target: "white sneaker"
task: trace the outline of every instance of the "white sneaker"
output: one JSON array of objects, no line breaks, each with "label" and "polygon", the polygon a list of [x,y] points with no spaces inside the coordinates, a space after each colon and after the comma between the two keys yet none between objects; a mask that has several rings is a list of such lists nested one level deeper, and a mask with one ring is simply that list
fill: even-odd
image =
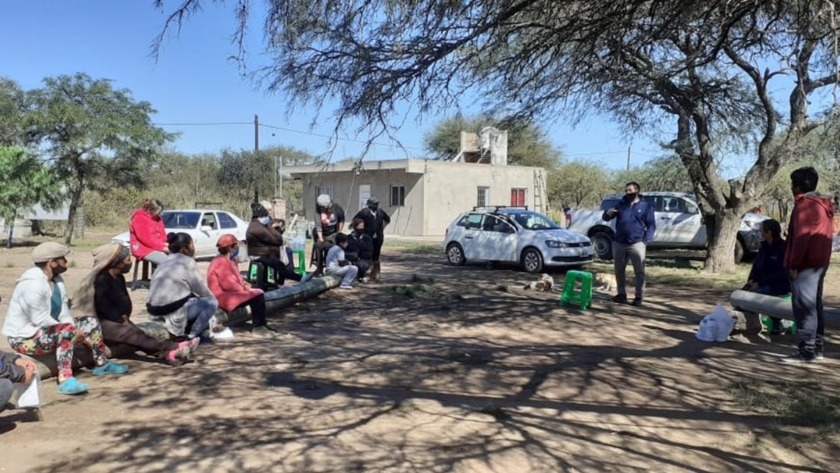
[{"label": "white sneaker", "polygon": [[342,285],[338,288],[346,290],[352,290],[353,288],[352,286],[346,285]]},{"label": "white sneaker", "polygon": [[363,277],[358,280],[363,283],[367,283],[368,282],[368,278],[367,277]]}]

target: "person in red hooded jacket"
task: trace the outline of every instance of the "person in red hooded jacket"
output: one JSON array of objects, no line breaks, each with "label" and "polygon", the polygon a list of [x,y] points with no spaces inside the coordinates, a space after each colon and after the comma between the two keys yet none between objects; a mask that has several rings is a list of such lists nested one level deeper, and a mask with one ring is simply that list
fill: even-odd
[{"label": "person in red hooded jacket", "polygon": [[243,279],[236,261],[239,249],[239,242],[235,235],[229,234],[222,234],[216,243],[219,253],[212,261],[207,272],[207,280],[209,289],[217,299],[220,308],[228,312],[244,306],[250,307],[252,316],[252,333],[267,335],[277,331],[268,325],[266,319],[266,304],[263,290],[253,287]]},{"label": "person in red hooded jacket", "polygon": [[831,259],[834,206],[832,200],[815,192],[818,181],[818,172],[812,167],[803,167],[793,171],[791,175],[791,186],[794,197],[794,205],[789,223],[784,265],[788,271],[791,282],[792,308],[800,341],[797,351],[782,361],[791,363],[805,363],[823,358],[823,339],[825,328],[823,309],[823,283]]},{"label": "person in red hooded jacket", "polygon": [[139,260],[146,260],[155,265],[161,264],[166,258],[169,253],[167,245],[167,234],[160,216],[163,206],[158,199],[145,198],[142,203],[140,208],[134,211],[131,217],[129,229],[131,254]]}]

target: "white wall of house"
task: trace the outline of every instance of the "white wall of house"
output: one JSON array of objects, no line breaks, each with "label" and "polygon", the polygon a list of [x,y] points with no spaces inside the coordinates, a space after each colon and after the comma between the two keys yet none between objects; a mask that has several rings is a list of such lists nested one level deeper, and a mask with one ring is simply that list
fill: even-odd
[{"label": "white wall of house", "polygon": [[[369,195],[378,197],[381,207],[391,215],[391,224],[386,230],[386,234],[413,236],[442,236],[448,224],[461,212],[472,209],[478,202],[478,187],[487,188],[487,205],[511,205],[511,189],[524,189],[524,203],[533,208],[535,193],[535,172],[543,172],[542,168],[411,159],[403,160],[365,162],[362,170],[357,173],[353,168],[353,163],[337,163],[326,167],[308,166],[290,166],[285,170],[291,177],[303,180],[303,201],[305,216],[309,221],[314,218],[315,201],[319,192],[327,192],[345,209],[347,224],[360,208],[360,189],[369,190]],[[545,200],[545,188],[540,191]],[[404,194],[402,202],[397,201]]]}]

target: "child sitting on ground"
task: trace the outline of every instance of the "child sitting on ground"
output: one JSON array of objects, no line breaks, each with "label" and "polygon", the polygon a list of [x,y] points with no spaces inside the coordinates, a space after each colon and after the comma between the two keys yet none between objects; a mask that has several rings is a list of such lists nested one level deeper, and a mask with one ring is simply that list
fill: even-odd
[{"label": "child sitting on ground", "polygon": [[326,259],[325,270],[326,274],[343,277],[339,288],[348,290],[352,289],[352,283],[355,279],[359,269],[346,260],[344,251],[348,244],[348,238],[346,234],[342,233],[338,233],[335,238],[335,245],[328,251]]}]

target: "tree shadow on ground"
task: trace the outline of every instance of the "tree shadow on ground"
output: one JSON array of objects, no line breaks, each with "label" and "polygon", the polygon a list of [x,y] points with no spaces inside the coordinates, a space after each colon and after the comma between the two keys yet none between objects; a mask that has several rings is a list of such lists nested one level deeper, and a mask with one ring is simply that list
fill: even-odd
[{"label": "tree shadow on ground", "polygon": [[[721,293],[671,286],[666,296],[653,295],[643,307],[613,304],[600,294],[590,311],[566,310],[557,306],[557,294],[524,291],[514,286],[524,273],[457,267],[444,272],[437,262],[416,257],[401,261],[391,260],[395,283],[369,284],[352,292],[331,292],[288,309],[279,325],[286,334],[261,339],[240,331],[234,343],[199,349],[197,362],[175,370],[164,367],[134,373],[146,383],[144,390],[122,389],[92,393],[89,403],[117,396],[127,418],[102,424],[101,448],[32,471],[53,472],[80,469],[161,471],[165,470],[380,471],[452,472],[457,471],[830,471],[819,452],[838,447],[828,442],[800,455],[797,463],[748,445],[743,436],[772,438],[769,432],[777,424],[795,420],[745,411],[734,403],[726,387],[748,375],[760,379],[809,376],[771,363],[780,347],[738,343],[710,344],[695,340],[694,331],[703,311],[685,301],[700,299],[710,309]],[[827,389],[838,389],[829,365],[815,367],[810,375],[825,375]],[[441,275],[433,281],[413,282],[406,276],[423,270]],[[426,292],[393,292],[405,285],[427,287]],[[491,289],[510,285],[509,291]]]}]

